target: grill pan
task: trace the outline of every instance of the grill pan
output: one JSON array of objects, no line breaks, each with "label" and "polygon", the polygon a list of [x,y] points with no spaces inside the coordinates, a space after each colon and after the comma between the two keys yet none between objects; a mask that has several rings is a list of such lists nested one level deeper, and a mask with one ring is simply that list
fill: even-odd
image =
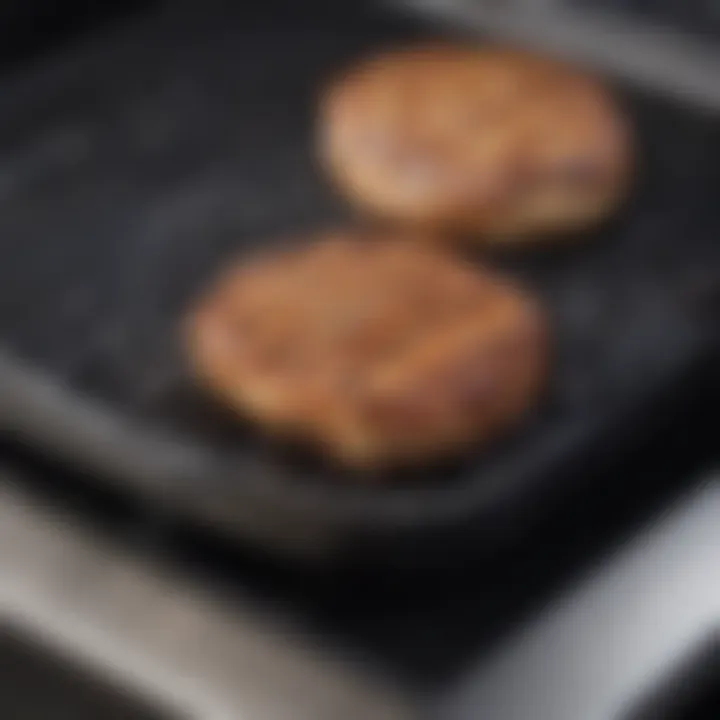
[{"label": "grill pan", "polygon": [[379,562],[397,566],[442,559],[464,548],[488,547],[582,486],[601,459],[620,458],[659,412],[672,412],[670,401],[701,385],[714,347],[713,311],[718,277],[720,159],[717,118],[620,88],[619,93],[637,128],[641,171],[632,200],[610,224],[563,247],[489,259],[532,286],[549,308],[556,338],[556,370],[545,403],[519,431],[489,452],[397,477],[392,484],[346,482],[311,459],[290,456],[243,428],[195,390],[184,359],[178,324],[193,298],[229,259],[280,238],[352,219],[313,164],[312,111],[321,84],[356,56],[404,41],[438,35],[415,17],[359,7],[267,4],[252,11],[232,3],[207,2],[162,8],[74,49],[52,63],[2,79],[0,97],[0,428],[9,436],[86,470],[88,481],[133,494],[154,512],[171,514],[298,559],[326,562]]}]

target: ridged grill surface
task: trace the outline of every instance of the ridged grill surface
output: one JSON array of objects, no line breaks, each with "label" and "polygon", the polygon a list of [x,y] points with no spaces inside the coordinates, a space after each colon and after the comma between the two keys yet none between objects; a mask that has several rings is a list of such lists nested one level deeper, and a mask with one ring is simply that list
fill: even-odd
[{"label": "ridged grill surface", "polygon": [[[194,442],[225,456],[256,451],[243,432],[198,410],[188,379],[178,329],[184,311],[225,260],[276,237],[336,223],[350,215],[315,167],[312,153],[314,104],[321,85],[354,56],[425,33],[413,24],[364,15],[360,10],[330,12],[318,22],[257,16],[248,21],[228,4],[191,11],[169,10],[71,53],[55,67],[39,68],[3,82],[0,103],[0,348],[85,395],[102,402],[113,413],[160,428],[180,429]],[[694,352],[705,331],[701,319],[704,288],[717,282],[720,215],[716,202],[720,163],[717,121],[632,95],[624,99],[637,127],[640,170],[634,195],[619,217],[597,232],[562,247],[491,259],[526,280],[549,306],[557,343],[557,371],[544,408],[521,437],[493,453],[522,453],[526,438],[552,422],[563,426],[589,414],[611,413],[615,402],[646,394]]]}]

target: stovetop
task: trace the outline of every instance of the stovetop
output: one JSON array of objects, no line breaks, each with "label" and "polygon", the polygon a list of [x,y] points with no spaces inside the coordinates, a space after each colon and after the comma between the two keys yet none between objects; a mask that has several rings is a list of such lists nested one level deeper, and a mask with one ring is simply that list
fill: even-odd
[{"label": "stovetop", "polygon": [[[704,387],[700,397],[693,397],[678,417],[667,418],[665,431],[637,449],[636,457],[626,459],[617,471],[633,481],[630,494],[622,481],[610,488],[598,487],[570,512],[558,513],[530,546],[508,548],[502,556],[467,561],[454,571],[401,575],[303,570],[282,565],[276,560],[208,536],[199,526],[190,526],[110,490],[97,491],[87,479],[62,470],[24,450],[7,445],[0,454],[10,465],[23,468],[15,482],[34,503],[55,508],[118,548],[131,551],[164,567],[178,569],[200,587],[214,589],[236,607],[252,604],[332,651],[348,652],[380,676],[388,678],[415,697],[443,697],[465,679],[459,696],[467,705],[476,702],[472,688],[483,684],[473,672],[503,647],[508,638],[533,621],[549,603],[577,585],[600,562],[636,534],[652,518],[665,511],[690,490],[704,469],[718,459],[712,418],[718,395]],[[666,451],[656,460],[651,443],[662,443]],[[516,720],[502,715],[492,720]]]},{"label": "stovetop", "polygon": [[[312,573],[274,564],[269,558],[220,543],[202,532],[147,513],[125,500],[97,494],[80,478],[6,447],[1,456],[12,466],[11,489],[31,506],[47,508],[59,519],[57,541],[45,532],[37,549],[43,558],[42,583],[60,577],[66,603],[79,612],[80,624],[39,612],[41,621],[63,628],[70,644],[96,611],[81,589],[96,572],[61,561],[65,530],[82,529],[81,557],[95,554],[104,576],[93,580],[104,596],[99,621],[123,621],[121,636],[148,635],[175,664],[190,641],[197,660],[218,655],[217,640],[226,636],[220,681],[210,672],[209,687],[230,680],[234,693],[228,702],[245,703],[256,691],[292,709],[288,695],[302,676],[310,698],[308,720],[334,720],[338,699],[317,698],[337,684],[335,657],[346,660],[408,701],[412,715],[388,714],[388,718],[420,716],[419,706],[432,717],[478,719],[477,708],[497,701],[512,713],[496,716],[506,720],[572,720],[562,713],[584,699],[605,703],[620,689],[628,702],[643,701],[646,683],[656,692],[654,675],[687,649],[675,631],[694,632],[694,604],[704,610],[704,622],[714,602],[720,628],[720,597],[712,568],[720,538],[679,507],[690,505],[707,520],[718,481],[704,474],[718,458],[709,425],[692,425],[692,432],[674,436],[676,462],[660,467],[646,461],[626,469],[645,475],[639,493],[621,500],[616,494],[588,499],[593,508],[578,508],[572,519],[547,529],[533,548],[519,548],[502,558],[466,566],[463,572],[402,577]],[[509,689],[527,673],[536,684],[538,673],[559,685],[550,697],[560,697],[551,714],[527,715],[527,703],[533,704],[531,684],[521,703]],[[630,639],[638,593],[649,592],[648,611],[662,605],[666,623],[639,643]],[[12,530],[17,515],[5,501],[3,524],[4,569],[26,574]],[[232,635],[218,619],[217,611],[189,609],[177,599],[191,597],[197,592],[219,597],[235,628]],[[623,671],[634,680],[625,688],[611,671],[595,668],[594,653],[606,658],[616,651],[627,659]],[[354,688],[337,694],[355,709],[358,720],[365,720],[372,693]],[[282,628],[280,646],[255,645],[256,617],[269,627]],[[116,558],[128,553],[155,569],[142,582]],[[669,562],[666,600],[648,587],[631,592],[637,581],[661,583],[664,558]],[[663,517],[683,516],[682,560],[675,557],[681,548]],[[563,661],[586,685],[562,693]],[[184,583],[149,592],[166,572],[181,574]],[[306,646],[323,650],[326,665],[307,664]],[[673,657],[654,657],[646,669],[641,665],[665,639]],[[110,665],[136,667],[139,660],[109,654]],[[636,558],[618,582],[615,565],[626,566],[627,545]],[[195,698],[180,694],[174,707],[197,707]],[[553,663],[544,668],[538,642],[547,644]],[[605,622],[615,629],[615,620],[625,627],[614,636],[595,623]],[[200,720],[241,717],[237,715],[188,714]],[[90,656],[91,668],[109,660],[101,654]],[[0,572],[0,611],[4,610],[3,576]],[[224,660],[226,652],[238,652],[241,660]],[[258,717],[281,720],[281,710]],[[588,712],[584,720],[612,718]],[[624,639],[632,651],[617,650]],[[137,676],[122,679],[134,688]],[[8,483],[3,469],[3,501]],[[305,717],[298,708],[293,719]],[[193,630],[193,613],[200,624]]]},{"label": "stovetop", "polygon": [[505,555],[468,564],[450,571],[397,575],[301,569],[217,538],[168,516],[148,511],[128,498],[99,492],[81,478],[7,447],[4,455],[34,469],[22,485],[34,494],[63,508],[115,542],[190,572],[202,584],[261,607],[269,607],[329,646],[348,648],[411,691],[443,691],[560,592],[571,587],[607,554],[625,542],[651,518],[666,510],[693,487],[694,479],[717,460],[717,445],[707,409],[713,398],[709,395],[684,416],[683,431],[670,421],[665,436],[651,439],[672,446],[671,463],[666,452],[654,462],[652,448],[638,448],[637,457],[620,469],[636,486],[632,493],[623,492],[621,482],[612,489],[600,489],[547,526],[532,545],[509,548]]}]

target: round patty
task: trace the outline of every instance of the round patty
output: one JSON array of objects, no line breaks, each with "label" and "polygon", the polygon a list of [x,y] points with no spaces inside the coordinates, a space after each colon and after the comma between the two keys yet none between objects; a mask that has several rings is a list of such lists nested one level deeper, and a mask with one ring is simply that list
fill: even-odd
[{"label": "round patty", "polygon": [[362,467],[401,465],[442,455],[462,445],[481,446],[518,420],[536,400],[547,368],[544,316],[534,301],[509,282],[425,243],[338,233],[327,235],[302,247],[272,252],[241,263],[224,275],[193,312],[189,324],[190,352],[200,378],[225,402],[269,431],[314,445],[346,465]]},{"label": "round patty", "polygon": [[487,238],[509,240],[579,229],[594,223],[612,211],[626,190],[630,166],[630,141],[628,129],[607,92],[597,81],[557,61],[515,51],[434,45],[385,54],[362,63],[329,88],[322,103],[320,116],[320,151],[322,159],[342,190],[361,207],[383,217],[435,230],[481,234]]}]

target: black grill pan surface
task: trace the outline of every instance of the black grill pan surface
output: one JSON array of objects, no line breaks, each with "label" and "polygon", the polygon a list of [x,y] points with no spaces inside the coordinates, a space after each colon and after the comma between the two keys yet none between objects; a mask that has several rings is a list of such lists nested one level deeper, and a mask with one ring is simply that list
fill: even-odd
[{"label": "black grill pan surface", "polygon": [[339,558],[374,548],[378,558],[415,557],[465,528],[506,531],[580,481],[589,465],[631,443],[636,428],[657,412],[656,401],[684,384],[708,356],[713,338],[711,298],[718,276],[720,158],[717,120],[625,91],[621,96],[637,127],[640,170],[632,200],[610,224],[562,247],[490,259],[528,283],[548,305],[556,340],[556,369],[545,403],[520,431],[491,451],[448,465],[411,473],[390,484],[349,482],[312,462],[274,449],[229,418],[195,389],[185,363],[179,327],[188,305],[228,260],[283,238],[352,219],[315,167],[312,151],[314,104],[324,81],[362,53],[434,34],[418,20],[355,7],[270,7],[250,12],[239,4],[209,3],[161,9],[71,51],[55,62],[2,80],[0,98],[0,428],[19,440],[47,450],[89,471],[93,480],[132,491],[155,507],[306,557]]}]

